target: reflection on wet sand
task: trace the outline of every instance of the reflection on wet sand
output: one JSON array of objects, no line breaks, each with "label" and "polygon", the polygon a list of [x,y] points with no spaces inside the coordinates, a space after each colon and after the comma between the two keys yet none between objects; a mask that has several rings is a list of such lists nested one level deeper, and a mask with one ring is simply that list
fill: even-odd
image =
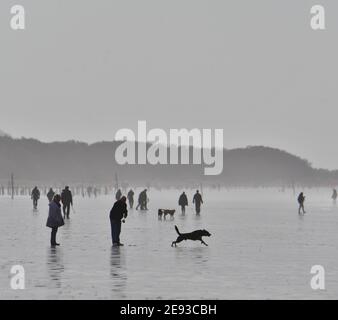
[{"label": "reflection on wet sand", "polygon": [[119,247],[111,247],[110,262],[110,273],[112,281],[112,291],[117,298],[122,299],[126,298],[125,291],[126,287],[127,277],[125,255],[124,251]]},{"label": "reflection on wet sand", "polygon": [[[152,196],[157,200],[147,213],[136,211],[130,214],[122,229],[121,239],[125,246],[112,248],[108,211],[112,202],[111,196],[79,200],[77,211],[58,232],[57,238],[61,247],[50,248],[50,229],[46,228],[47,210],[47,200],[41,203],[40,214],[33,217],[30,199],[17,198],[14,206],[10,199],[0,199],[0,216],[1,243],[0,266],[0,297],[7,299],[112,299],[274,299],[311,299],[318,296],[308,284],[311,276],[308,267],[314,255],[320,257],[322,265],[337,265],[337,249],[334,244],[338,242],[337,224],[338,218],[338,209],[333,210],[331,201],[322,201],[323,197],[314,191],[310,198],[317,197],[309,206],[309,213],[299,217],[297,207],[286,194],[274,196],[274,190],[245,191],[241,190],[229,192],[226,201],[223,194],[210,193],[207,198],[210,202],[197,217],[192,207],[187,208],[185,216],[181,216],[178,210],[173,221],[169,219],[159,222],[157,208],[170,206],[169,198],[173,198],[177,192],[170,191]],[[19,293],[9,288],[9,269],[14,264],[24,265],[27,277],[26,288]],[[183,234],[206,228],[213,236],[204,239],[208,247],[197,241],[183,241],[174,248],[170,245],[177,237],[175,224]],[[338,296],[338,286],[331,282],[330,289],[321,292],[321,298],[333,299]]]},{"label": "reflection on wet sand", "polygon": [[65,220],[65,224],[62,228],[62,236],[64,241],[70,240],[72,237],[72,226],[71,219],[67,219],[69,220]]},{"label": "reflection on wet sand", "polygon": [[62,274],[64,271],[64,266],[62,260],[61,252],[60,248],[53,247],[49,247],[51,248],[48,248],[47,263],[47,268],[49,275],[51,281],[52,287],[59,288],[61,288],[62,284]]},{"label": "reflection on wet sand", "polygon": [[201,266],[208,262],[208,248],[204,247],[192,247],[188,248],[184,247],[178,247],[176,248],[175,249],[175,254],[177,261],[178,259],[177,263],[181,264],[182,260],[186,260],[185,264],[197,266]]}]

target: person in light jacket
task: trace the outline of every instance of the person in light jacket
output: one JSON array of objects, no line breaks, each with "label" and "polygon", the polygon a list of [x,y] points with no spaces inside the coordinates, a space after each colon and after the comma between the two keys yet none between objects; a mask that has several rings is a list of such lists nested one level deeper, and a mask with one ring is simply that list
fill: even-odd
[{"label": "person in light jacket", "polygon": [[64,220],[62,216],[61,210],[61,206],[60,202],[62,197],[58,194],[56,194],[53,199],[53,200],[49,205],[49,213],[47,221],[46,226],[52,229],[51,234],[51,246],[56,246],[60,245],[60,244],[56,242],[56,235],[59,227],[63,226],[64,224]]}]

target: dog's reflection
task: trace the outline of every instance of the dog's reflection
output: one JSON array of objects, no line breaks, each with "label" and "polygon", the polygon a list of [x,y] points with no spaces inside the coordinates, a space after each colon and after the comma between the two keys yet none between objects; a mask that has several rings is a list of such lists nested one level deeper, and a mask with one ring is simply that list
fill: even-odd
[{"label": "dog's reflection", "polygon": [[178,247],[175,251],[175,255],[177,260],[180,260],[176,263],[181,264],[183,260],[184,265],[199,269],[203,267],[203,268],[208,266],[209,256],[208,249],[207,251],[205,247]]}]

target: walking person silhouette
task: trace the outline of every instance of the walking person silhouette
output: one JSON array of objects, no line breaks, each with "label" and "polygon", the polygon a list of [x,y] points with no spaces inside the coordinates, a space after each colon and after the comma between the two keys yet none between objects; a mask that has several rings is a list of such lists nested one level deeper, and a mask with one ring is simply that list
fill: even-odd
[{"label": "walking person silhouette", "polygon": [[301,209],[303,214],[305,214],[306,213],[304,207],[305,197],[302,191],[299,195],[297,201],[298,199],[299,206],[298,213],[301,214]]},{"label": "walking person silhouette", "polygon": [[38,201],[40,198],[40,192],[36,185],[32,191],[31,196],[32,201],[33,199],[33,207],[36,211],[38,205]]},{"label": "walking person silhouette", "polygon": [[64,220],[65,218],[69,219],[70,210],[70,206],[73,206],[73,200],[72,193],[69,189],[69,186],[66,186],[64,190],[62,191],[61,195],[61,199],[63,206]]},{"label": "walking person silhouette", "polygon": [[185,192],[184,192],[180,195],[178,203],[180,207],[181,205],[181,210],[182,214],[185,214],[185,207],[188,206],[188,200],[186,195]]},{"label": "walking person silhouette", "polygon": [[193,204],[195,204],[195,206],[196,214],[200,214],[201,204],[203,204],[203,200],[201,194],[200,195],[199,190],[197,190],[193,198]]}]

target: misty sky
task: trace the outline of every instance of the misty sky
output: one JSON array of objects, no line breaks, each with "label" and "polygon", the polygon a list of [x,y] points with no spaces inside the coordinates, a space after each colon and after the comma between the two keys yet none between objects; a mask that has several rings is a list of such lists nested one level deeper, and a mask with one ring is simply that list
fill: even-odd
[{"label": "misty sky", "polygon": [[[223,128],[225,148],[263,145],[280,148],[307,159],[316,167],[338,168],[338,109],[337,87],[338,67],[338,1],[264,0],[247,1],[203,0],[98,0],[94,1],[72,0],[0,0],[0,34],[1,44],[0,67],[0,129],[16,137],[33,137],[45,141],[77,139],[90,142],[113,139],[116,131],[121,128],[136,128],[137,120],[147,120],[149,128]],[[26,9],[27,28],[24,32],[10,30],[10,6],[21,3]],[[310,7],[315,4],[325,5],[327,30],[314,32],[310,27]]]}]

